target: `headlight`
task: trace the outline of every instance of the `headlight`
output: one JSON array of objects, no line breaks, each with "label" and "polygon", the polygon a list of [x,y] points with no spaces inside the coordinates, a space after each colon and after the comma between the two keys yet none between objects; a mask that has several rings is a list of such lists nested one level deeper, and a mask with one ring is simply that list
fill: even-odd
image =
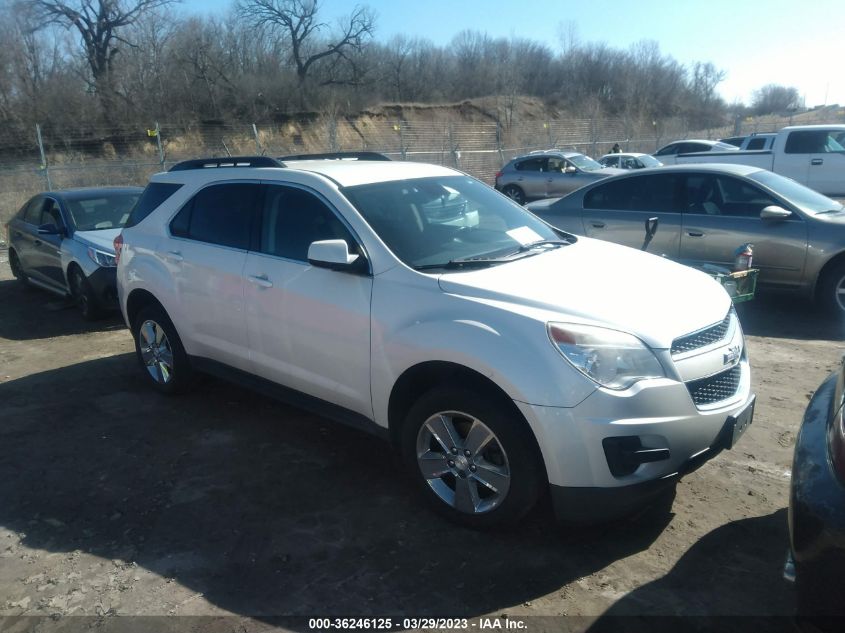
[{"label": "headlight", "polygon": [[116,260],[113,254],[91,247],[88,247],[87,251],[89,258],[101,267],[116,267]]},{"label": "headlight", "polygon": [[609,389],[622,390],[643,379],[665,377],[665,372],[654,354],[644,343],[634,336],[620,331],[599,327],[565,323],[549,323],[547,327],[551,341],[567,361],[589,378]]}]

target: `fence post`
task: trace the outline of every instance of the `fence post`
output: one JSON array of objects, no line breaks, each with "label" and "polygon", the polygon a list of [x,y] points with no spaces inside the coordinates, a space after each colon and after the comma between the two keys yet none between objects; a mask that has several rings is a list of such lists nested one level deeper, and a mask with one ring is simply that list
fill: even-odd
[{"label": "fence post", "polygon": [[41,169],[45,175],[47,187],[47,191],[52,191],[52,185],[49,172],[49,168],[43,144],[40,125],[36,123],[36,129],[37,139],[39,147],[41,159]]},{"label": "fence post", "polygon": [[256,151],[259,155],[263,156],[266,151],[262,149],[256,124],[254,122],[252,125],[252,130],[253,130],[256,147]]},{"label": "fence post", "polygon": [[496,121],[496,145],[500,161],[500,164],[504,165],[505,162],[503,148],[502,131],[500,121]]},{"label": "fence post", "polygon": [[454,139],[453,126],[450,122],[448,129],[448,134],[450,150],[452,157],[453,165],[456,169],[460,169],[460,154],[458,146],[455,144]]},{"label": "fence post", "polygon": [[547,148],[552,149],[554,146],[553,139],[552,134],[553,136],[551,121],[547,119],[545,126],[547,129],[547,133],[548,141]]},{"label": "fence post", "polygon": [[160,165],[161,169],[164,170],[165,168],[165,157],[161,140],[161,131],[160,126],[157,121],[155,124],[155,133]]},{"label": "fence post", "polygon": [[337,152],[339,151],[337,143],[337,121],[336,116],[332,115],[329,121],[328,128],[329,136],[330,152]]},{"label": "fence post", "polygon": [[407,148],[405,144],[404,135],[404,130],[403,121],[400,119],[397,124],[396,129],[398,130],[400,138],[400,150],[402,161],[407,160]]}]

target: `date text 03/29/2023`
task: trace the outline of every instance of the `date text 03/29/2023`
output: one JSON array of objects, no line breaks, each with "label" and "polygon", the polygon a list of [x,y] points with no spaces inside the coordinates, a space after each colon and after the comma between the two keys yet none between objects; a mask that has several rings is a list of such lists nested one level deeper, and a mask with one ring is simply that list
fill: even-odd
[{"label": "date text 03/29/2023", "polygon": [[520,619],[506,618],[490,618],[482,617],[473,619],[461,618],[390,618],[311,618],[308,622],[309,629],[317,631],[342,630],[389,630],[397,628],[408,630],[521,630],[527,629],[526,623]]}]

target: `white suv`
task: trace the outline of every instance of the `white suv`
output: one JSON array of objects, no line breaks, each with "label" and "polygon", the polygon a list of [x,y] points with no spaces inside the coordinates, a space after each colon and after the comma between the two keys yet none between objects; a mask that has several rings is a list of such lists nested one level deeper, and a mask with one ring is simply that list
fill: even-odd
[{"label": "white suv", "polygon": [[389,439],[400,451],[423,493],[450,518],[477,527],[516,521],[549,489],[559,518],[571,522],[593,522],[630,512],[723,448],[730,448],[752,419],[754,398],[742,331],[725,290],[703,273],[639,251],[558,231],[487,185],[452,169],[421,163],[338,160],[298,160],[283,164],[269,158],[190,161],[153,177],[117,242],[119,304],[135,339],[138,359],[152,386],[165,394],[182,391],[199,371],[231,378]]}]

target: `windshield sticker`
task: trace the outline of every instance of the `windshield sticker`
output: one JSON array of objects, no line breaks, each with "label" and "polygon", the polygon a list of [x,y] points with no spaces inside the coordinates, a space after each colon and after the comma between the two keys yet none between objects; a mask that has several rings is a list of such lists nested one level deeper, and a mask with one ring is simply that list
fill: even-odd
[{"label": "windshield sticker", "polygon": [[543,239],[541,235],[540,235],[532,229],[526,226],[523,226],[507,231],[507,235],[513,239],[521,245],[523,245],[538,241]]}]

